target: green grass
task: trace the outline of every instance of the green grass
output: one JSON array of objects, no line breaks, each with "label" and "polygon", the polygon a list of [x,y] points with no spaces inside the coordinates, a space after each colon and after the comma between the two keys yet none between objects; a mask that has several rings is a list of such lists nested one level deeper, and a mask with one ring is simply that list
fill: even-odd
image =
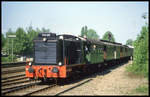
[{"label": "green grass", "polygon": [[147,95],[145,96],[149,95],[149,90],[148,85],[141,85],[136,88],[126,93],[128,95]]},{"label": "green grass", "polygon": [[[1,57],[2,62],[12,62],[12,56],[10,55],[7,57]],[[16,62],[17,57],[14,55],[13,56],[13,62]]]},{"label": "green grass", "polygon": [[135,89],[136,94],[137,93],[142,93],[147,94],[149,90],[148,91],[148,86],[144,85],[142,85],[138,87]]},{"label": "green grass", "polygon": [[126,69],[127,72],[132,73],[136,75],[141,75],[148,79],[148,63],[144,64],[134,64],[134,61],[133,63],[127,66]]}]

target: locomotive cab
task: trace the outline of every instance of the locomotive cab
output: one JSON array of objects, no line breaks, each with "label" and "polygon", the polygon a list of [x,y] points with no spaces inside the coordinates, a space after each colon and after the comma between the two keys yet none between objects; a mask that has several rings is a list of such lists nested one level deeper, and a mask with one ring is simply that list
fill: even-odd
[{"label": "locomotive cab", "polygon": [[63,43],[62,39],[58,39],[56,35],[57,34],[51,33],[40,33],[34,40],[34,60],[32,64],[33,65],[26,65],[26,77],[31,78],[37,79],[50,78],[55,78],[59,77],[64,78],[66,77],[66,71],[65,58],[63,56]]},{"label": "locomotive cab", "polygon": [[60,65],[60,66],[64,64],[63,57],[63,49],[62,40],[58,40],[56,36],[56,34],[52,33],[40,33],[38,38],[34,40],[34,64],[37,65]]},{"label": "locomotive cab", "polygon": [[64,35],[57,35],[53,33],[40,33],[37,38],[34,39],[34,60],[33,64],[29,66],[28,64],[26,67],[26,77],[38,79],[49,78],[66,78],[67,76],[67,72],[71,70],[70,69],[66,67],[69,65],[82,63],[81,56],[82,58],[82,43],[80,39],[80,38],[70,35],[62,34]]}]

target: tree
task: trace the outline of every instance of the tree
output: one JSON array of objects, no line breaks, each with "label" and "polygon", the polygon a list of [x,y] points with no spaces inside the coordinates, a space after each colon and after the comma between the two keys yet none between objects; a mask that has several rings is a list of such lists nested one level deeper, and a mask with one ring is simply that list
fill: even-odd
[{"label": "tree", "polygon": [[147,15],[146,11],[144,14],[143,12],[142,18],[145,19],[147,18],[146,14]]},{"label": "tree", "polygon": [[143,74],[144,76],[148,76],[148,58],[149,60],[148,53],[148,27],[144,26],[143,25],[140,35],[137,36],[137,38],[134,43],[134,59],[133,57],[134,61],[133,60],[132,70],[130,70],[137,74]]},{"label": "tree", "polygon": [[85,33],[86,37],[88,33],[88,28],[89,27],[85,26]]},{"label": "tree", "polygon": [[99,37],[96,32],[95,30],[91,29],[88,30],[87,26],[83,27],[81,29],[81,35],[82,37],[86,36],[87,38],[94,39],[98,39]]},{"label": "tree", "polygon": [[27,53],[29,55],[33,55],[33,42],[34,38],[38,35],[38,32],[33,29],[32,26],[29,26],[29,28],[27,28],[27,35],[28,41],[27,50],[28,48]]},{"label": "tree", "polygon": [[41,31],[43,33],[49,33],[50,31],[50,29],[47,29],[43,27]]},{"label": "tree", "polygon": [[103,38],[101,39],[113,42],[115,42],[115,39],[113,35],[110,31],[107,31],[103,36]]},{"label": "tree", "polygon": [[89,29],[87,33],[87,38],[94,39],[99,39],[99,37],[96,32],[95,30],[91,29]]},{"label": "tree", "polygon": [[14,35],[16,33],[14,32],[10,29],[6,32],[6,36],[4,48],[9,56],[10,52],[11,54],[11,48],[12,50],[11,45],[11,39],[7,37],[10,35]]},{"label": "tree", "polygon": [[83,26],[81,29],[81,36],[83,37],[85,35],[85,31]]},{"label": "tree", "polygon": [[2,44],[1,42],[2,45],[2,49],[4,46],[6,41],[4,36],[2,32],[1,34]]},{"label": "tree", "polygon": [[126,45],[128,45],[132,46],[133,44],[133,40],[132,39],[128,39],[126,42]]},{"label": "tree", "polygon": [[[148,66],[149,60],[149,50],[148,43],[149,45],[148,41],[149,43],[148,38],[149,34],[148,27],[147,22],[146,25],[142,27],[142,29],[140,33],[137,37],[133,44],[134,46],[133,60],[134,58],[133,63],[133,64],[128,66],[127,70],[130,72],[135,73],[133,74],[137,74],[144,75],[146,77],[148,77],[149,73],[148,75],[149,70],[148,72],[148,68],[149,64]],[[143,19],[145,19],[147,18],[142,16]]]},{"label": "tree", "polygon": [[88,32],[87,26],[83,27],[82,27],[81,31],[81,35],[82,37],[87,36],[87,32]]},{"label": "tree", "polygon": [[14,40],[14,46],[13,50],[14,48],[14,53],[20,55],[24,55],[28,52],[28,48],[27,48],[29,44],[28,43],[28,38],[26,33],[23,28],[18,28],[16,31],[16,38]]}]

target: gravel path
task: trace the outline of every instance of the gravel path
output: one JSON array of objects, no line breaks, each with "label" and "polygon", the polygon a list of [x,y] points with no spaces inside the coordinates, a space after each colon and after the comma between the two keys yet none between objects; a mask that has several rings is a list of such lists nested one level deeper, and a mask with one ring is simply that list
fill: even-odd
[{"label": "gravel path", "polygon": [[139,86],[139,85],[144,84],[148,84],[148,81],[145,79],[141,77],[131,77],[127,75],[129,74],[125,71],[125,67],[131,63],[131,61],[127,62],[129,63],[120,66],[113,69],[112,68],[103,72],[102,73],[97,75],[97,73],[92,79],[92,80],[87,83],[84,84],[79,87],[77,87],[73,89],[62,94],[61,95],[143,95],[141,94],[133,94],[133,93],[131,94],[131,91]]},{"label": "gravel path", "polygon": [[81,96],[88,95],[144,95],[131,92],[140,85],[148,84],[148,80],[142,77],[132,76],[126,72],[126,68],[124,68],[132,62],[133,61],[129,61],[128,63],[122,65],[116,66],[110,67],[112,68],[107,69],[102,72],[95,74],[87,78],[81,80],[77,82],[72,83],[62,86],[60,86],[48,89],[46,91],[35,93],[37,94],[33,94],[33,96],[42,95],[62,95],[81,95]]}]

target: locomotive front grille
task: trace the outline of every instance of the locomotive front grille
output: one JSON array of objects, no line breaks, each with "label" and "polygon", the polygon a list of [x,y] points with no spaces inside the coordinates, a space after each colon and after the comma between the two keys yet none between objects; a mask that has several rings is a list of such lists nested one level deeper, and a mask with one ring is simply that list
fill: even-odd
[{"label": "locomotive front grille", "polygon": [[34,59],[35,64],[44,64],[42,65],[46,64],[50,65],[51,64],[56,64],[57,63],[56,60],[57,56],[56,58],[56,50],[57,52],[56,47],[56,42],[35,42],[35,61]]}]

